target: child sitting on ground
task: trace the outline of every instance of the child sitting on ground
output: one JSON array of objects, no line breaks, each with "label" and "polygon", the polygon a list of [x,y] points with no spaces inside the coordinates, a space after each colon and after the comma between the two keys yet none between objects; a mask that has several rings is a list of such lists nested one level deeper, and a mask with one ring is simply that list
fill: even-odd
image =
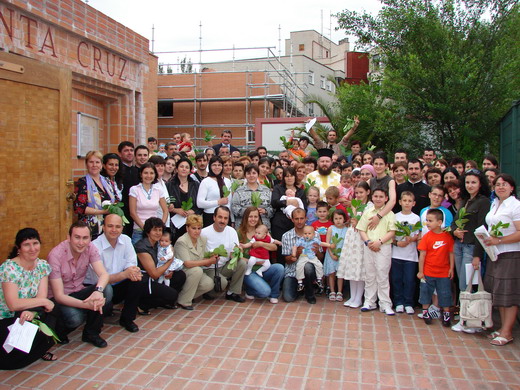
[{"label": "child sitting on ground", "polygon": [[334,249],[334,245],[322,242],[315,237],[315,229],[311,226],[305,226],[303,229],[303,237],[298,239],[292,249],[292,256],[296,258],[298,246],[303,248],[302,252],[297,261],[296,266],[296,277],[298,284],[297,291],[303,291],[304,287],[303,283],[304,275],[304,268],[307,263],[312,263],[315,267],[317,282],[318,287],[322,290],[323,286],[322,280],[323,276],[323,265],[317,257],[313,250],[313,246],[316,244],[322,247],[330,248]]},{"label": "child sitting on ground", "polygon": [[[174,256],[172,245],[172,236],[170,230],[165,230],[159,242],[157,253],[158,262],[156,268],[162,267],[165,264]],[[164,274],[160,276],[157,282],[162,283],[168,286],[170,285],[170,279],[166,277],[168,276],[174,271],[182,269],[183,264],[182,260],[174,258],[174,259]]]},{"label": "child sitting on ground", "polygon": [[417,276],[420,281],[420,293],[419,302],[423,307],[423,319],[427,325],[432,324],[432,318],[428,310],[431,302],[435,290],[438,296],[439,304],[443,309],[442,323],[445,327],[449,327],[451,323],[450,307],[452,302],[451,285],[451,280],[454,275],[454,240],[450,234],[442,230],[442,226],[444,219],[443,213],[439,208],[428,210],[426,216],[426,225],[429,230],[423,237],[418,246],[420,252],[419,263],[419,271]]},{"label": "child sitting on ground", "polygon": [[298,202],[298,206],[291,205],[287,205],[284,209],[283,211],[286,216],[290,219],[292,218],[291,216],[293,211],[297,208],[301,208],[304,209],[304,206],[302,200],[298,197],[296,197],[296,193],[295,191],[291,189],[287,189],[285,193],[280,199],[282,201],[294,200]]},{"label": "child sitting on ground", "polygon": [[282,245],[280,241],[272,239],[272,238],[268,233],[268,228],[264,225],[260,225],[256,228],[254,236],[249,243],[244,244],[240,244],[240,248],[251,248],[249,252],[250,257],[249,258],[247,268],[245,275],[250,275],[255,264],[261,263],[261,267],[255,272],[262,278],[264,272],[269,269],[271,264],[269,258],[270,258],[270,254],[268,250],[262,247],[253,247],[254,242],[258,242],[273,243],[277,245]]}]

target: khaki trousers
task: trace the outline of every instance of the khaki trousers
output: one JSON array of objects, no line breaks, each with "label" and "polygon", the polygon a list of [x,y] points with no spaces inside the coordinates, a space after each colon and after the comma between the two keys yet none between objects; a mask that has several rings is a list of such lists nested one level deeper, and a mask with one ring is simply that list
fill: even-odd
[{"label": "khaki trousers", "polygon": [[182,268],[186,275],[186,280],[180,293],[178,297],[178,303],[184,306],[191,306],[193,299],[198,297],[212,290],[214,286],[213,278],[211,278],[202,271],[204,270],[200,267],[194,267],[190,268]]},{"label": "khaki trousers", "polygon": [[364,251],[364,264],[366,273],[365,280],[365,297],[364,306],[375,306],[376,302],[376,298],[379,298],[380,309],[383,310],[388,307],[392,308],[392,302],[389,295],[390,284],[389,283],[389,274],[391,266],[391,244],[384,244],[381,247],[379,252],[374,252],[365,246]]},{"label": "khaki trousers", "polygon": [[[227,264],[219,268],[219,272],[221,280],[221,284],[224,291],[228,283],[228,278],[231,278],[228,291],[240,295],[242,292],[242,288],[244,276],[247,268],[247,263],[242,259],[237,262],[235,270],[232,270],[228,268]],[[213,282],[215,271],[214,267],[209,269],[204,269],[204,274],[210,277]]]}]

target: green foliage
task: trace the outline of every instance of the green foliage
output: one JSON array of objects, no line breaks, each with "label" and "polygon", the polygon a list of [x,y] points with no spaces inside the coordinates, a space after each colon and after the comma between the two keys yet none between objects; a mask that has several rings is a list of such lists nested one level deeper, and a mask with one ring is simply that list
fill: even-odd
[{"label": "green foliage", "polygon": [[168,206],[169,205],[174,204],[174,203],[176,200],[176,198],[172,196],[170,196],[166,198],[166,202]]},{"label": "green foliage", "polygon": [[253,191],[251,194],[251,202],[252,206],[259,208],[262,203],[261,197],[259,192]]},{"label": "green foliage", "polygon": [[191,210],[193,207],[193,200],[194,199],[190,198],[186,201],[183,201],[181,205],[182,210],[187,211]]},{"label": "green foliage", "polygon": [[210,256],[216,255],[224,257],[227,257],[228,255],[228,254],[223,244],[222,244],[217,247],[218,248],[213,249],[213,251],[209,251],[204,253],[204,257],[207,258],[212,257]]},{"label": "green foliage", "polygon": [[228,268],[232,270],[235,270],[238,262],[240,259],[244,257],[243,251],[237,246],[235,246],[232,252],[232,255],[230,260],[228,263]]},{"label": "green foliage", "polygon": [[461,207],[458,212],[457,215],[457,219],[456,217],[455,223],[458,229],[463,230],[464,230],[465,225],[468,221],[468,219],[466,217],[469,213],[466,212],[466,208],[465,207]]},{"label": "green foliage", "polygon": [[286,137],[284,136],[280,136],[280,140],[282,141],[283,145],[286,150],[289,150],[293,148],[293,146],[292,142],[288,141]]},{"label": "green foliage", "polygon": [[223,186],[223,195],[224,197],[228,197],[229,196],[231,192],[229,188],[227,186]]},{"label": "green foliage", "polygon": [[115,204],[107,203],[103,202],[102,208],[106,210],[108,210],[109,214],[115,214],[121,217],[124,225],[128,224],[129,222],[124,213],[122,208],[124,207],[124,203],[120,202],[114,203]]},{"label": "green foliage", "polygon": [[265,177],[263,184],[264,185],[270,189],[272,189],[272,186],[270,181],[266,178]]},{"label": "green foliage", "polygon": [[[382,0],[383,7],[377,16],[346,10],[337,15],[340,28],[357,37],[358,45],[366,49],[378,48],[373,52],[374,78],[378,86],[371,90],[351,88],[345,99],[351,102],[354,96],[361,96],[365,111],[358,111],[361,121],[374,121],[375,138],[382,133],[389,137],[391,146],[397,145],[395,137],[404,136],[404,142],[410,142],[412,147],[432,146],[448,155],[455,153],[479,161],[487,148],[496,154],[498,150],[498,121],[509,109],[512,101],[520,95],[520,78],[516,75],[520,64],[520,5],[516,0]],[[374,103],[383,106],[383,111],[373,110],[374,118],[367,118],[365,113]],[[381,128],[383,116],[388,118],[388,129]],[[411,128],[414,134],[407,133]]]},{"label": "green foliage", "polygon": [[31,322],[36,325],[38,326],[39,330],[47,336],[52,337],[54,342],[57,343],[61,341],[53,329],[52,329],[46,324],[40,320],[39,319],[39,314],[35,312],[33,320]]},{"label": "green foliage", "polygon": [[510,223],[504,223],[501,221],[500,221],[496,224],[492,225],[490,231],[490,235],[494,237],[503,237],[503,233],[502,233],[501,229],[510,227]]},{"label": "green foliage", "polygon": [[314,186],[316,185],[316,181],[315,180],[307,179],[307,180],[304,184],[304,189],[305,195],[308,192],[309,188]]},{"label": "green foliage", "polygon": [[236,192],[236,191],[243,183],[243,181],[241,180],[234,179],[231,185],[231,192]]},{"label": "green foliage", "polygon": [[216,136],[212,134],[210,130],[205,130],[204,134],[203,141],[208,143],[212,141],[215,137]]},{"label": "green foliage", "polygon": [[415,231],[418,231],[422,229],[422,225],[420,221],[413,225],[408,224],[408,222],[400,223],[401,222],[396,222],[395,224],[397,228],[395,235],[399,237],[408,237],[412,235]]},{"label": "green foliage", "polygon": [[359,221],[361,217],[361,215],[364,211],[367,206],[367,204],[363,204],[361,200],[357,199],[352,199],[351,203],[351,207],[348,208],[347,211],[351,219],[354,218],[358,220]]},{"label": "green foliage", "polygon": [[341,253],[341,248],[338,248],[338,246],[343,240],[344,239],[337,234],[339,233],[335,233],[331,238],[331,244],[335,244],[335,248],[331,250],[332,254],[335,256],[339,257]]}]

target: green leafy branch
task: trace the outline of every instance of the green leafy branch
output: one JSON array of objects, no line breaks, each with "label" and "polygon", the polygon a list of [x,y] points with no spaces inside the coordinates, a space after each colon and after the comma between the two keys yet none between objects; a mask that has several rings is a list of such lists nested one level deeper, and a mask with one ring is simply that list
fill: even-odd
[{"label": "green leafy branch", "polygon": [[309,178],[304,184],[304,192],[307,193],[310,187],[312,187],[316,185],[316,181]]},{"label": "green leafy branch", "polygon": [[465,217],[469,215],[470,214],[466,212],[466,208],[465,207],[461,207],[458,212],[457,214],[457,218],[455,222],[456,226],[461,230],[464,230],[465,225],[469,220]]},{"label": "green leafy branch", "polygon": [[396,221],[395,225],[397,229],[395,235],[401,237],[408,237],[412,235],[413,233],[422,229],[422,223],[419,221],[413,225],[408,224],[408,222],[405,222],[401,223]]},{"label": "green leafy branch", "polygon": [[359,221],[361,217],[361,215],[364,211],[367,206],[367,204],[363,204],[362,200],[357,199],[353,199],[351,202],[351,207],[348,208],[347,211],[350,217],[350,218],[354,218]]},{"label": "green leafy branch", "polygon": [[272,189],[272,186],[270,181],[266,178],[265,177],[263,184],[270,189]]},{"label": "green leafy branch", "polygon": [[228,256],[228,253],[225,248],[223,244],[220,245],[211,251],[208,251],[204,253],[204,257],[207,258],[208,258],[214,255],[226,257]]},{"label": "green leafy branch", "polygon": [[46,335],[53,338],[54,342],[57,343],[61,341],[53,329],[52,329],[46,324],[40,320],[39,319],[39,314],[35,313],[33,320],[31,322],[37,326],[38,326],[39,330]]},{"label": "green leafy branch", "polygon": [[492,225],[490,231],[490,235],[494,237],[503,237],[503,232],[500,230],[503,229],[508,228],[510,225],[510,223],[504,223],[501,221],[500,221],[496,224]]},{"label": "green leafy branch", "polygon": [[215,137],[215,135],[212,135],[211,131],[209,130],[205,130],[203,140],[208,143],[212,141]]},{"label": "green leafy branch", "polygon": [[228,268],[231,270],[235,270],[236,267],[239,260],[244,257],[243,251],[237,246],[236,245],[233,249],[231,258],[228,264]]},{"label": "green leafy branch", "polygon": [[231,185],[231,192],[236,192],[236,191],[243,183],[243,181],[239,180],[234,180]]},{"label": "green leafy branch", "polygon": [[103,209],[108,210],[109,214],[115,214],[121,217],[124,225],[128,224],[129,222],[124,213],[122,208],[124,207],[124,203],[120,202],[115,203],[113,204],[107,201],[106,201],[102,203],[102,207]]},{"label": "green leafy branch", "polygon": [[338,248],[339,244],[343,241],[343,238],[338,235],[340,234],[336,233],[331,237],[331,244],[335,245],[335,248],[331,250],[332,254],[337,257],[339,257],[341,253],[341,248]]},{"label": "green leafy branch", "polygon": [[280,136],[280,140],[282,141],[284,148],[288,150],[293,148],[293,146],[292,142],[288,141],[286,137],[284,136]]},{"label": "green leafy branch", "polygon": [[194,199],[190,198],[186,201],[183,201],[181,205],[182,210],[187,211],[191,210],[193,207],[193,200]]},{"label": "green leafy branch", "polygon": [[229,196],[231,193],[230,189],[226,186],[223,186],[223,197],[229,197]]},{"label": "green leafy branch", "polygon": [[260,206],[262,202],[259,191],[258,193],[255,191],[251,193],[251,202],[252,206],[259,208]]}]

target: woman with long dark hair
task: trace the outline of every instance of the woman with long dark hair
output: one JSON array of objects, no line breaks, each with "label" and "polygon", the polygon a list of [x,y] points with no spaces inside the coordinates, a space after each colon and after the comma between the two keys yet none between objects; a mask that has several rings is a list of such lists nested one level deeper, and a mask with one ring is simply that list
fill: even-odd
[{"label": "woman with long dark hair", "polygon": [[223,167],[223,162],[221,158],[217,156],[213,156],[209,161],[208,166],[208,175],[200,184],[196,202],[198,207],[203,210],[203,223],[204,227],[211,225],[213,222],[213,215],[216,207],[222,205],[230,208],[230,204],[231,196],[224,196],[224,186],[230,191],[231,187],[231,182],[229,179],[222,177]]},{"label": "woman with long dark hair", "polygon": [[118,202],[122,200],[123,179],[121,170],[122,162],[118,154],[112,153],[108,153],[103,156],[102,167],[101,172],[101,176],[105,177],[109,183],[111,188],[114,195],[115,201]]}]

